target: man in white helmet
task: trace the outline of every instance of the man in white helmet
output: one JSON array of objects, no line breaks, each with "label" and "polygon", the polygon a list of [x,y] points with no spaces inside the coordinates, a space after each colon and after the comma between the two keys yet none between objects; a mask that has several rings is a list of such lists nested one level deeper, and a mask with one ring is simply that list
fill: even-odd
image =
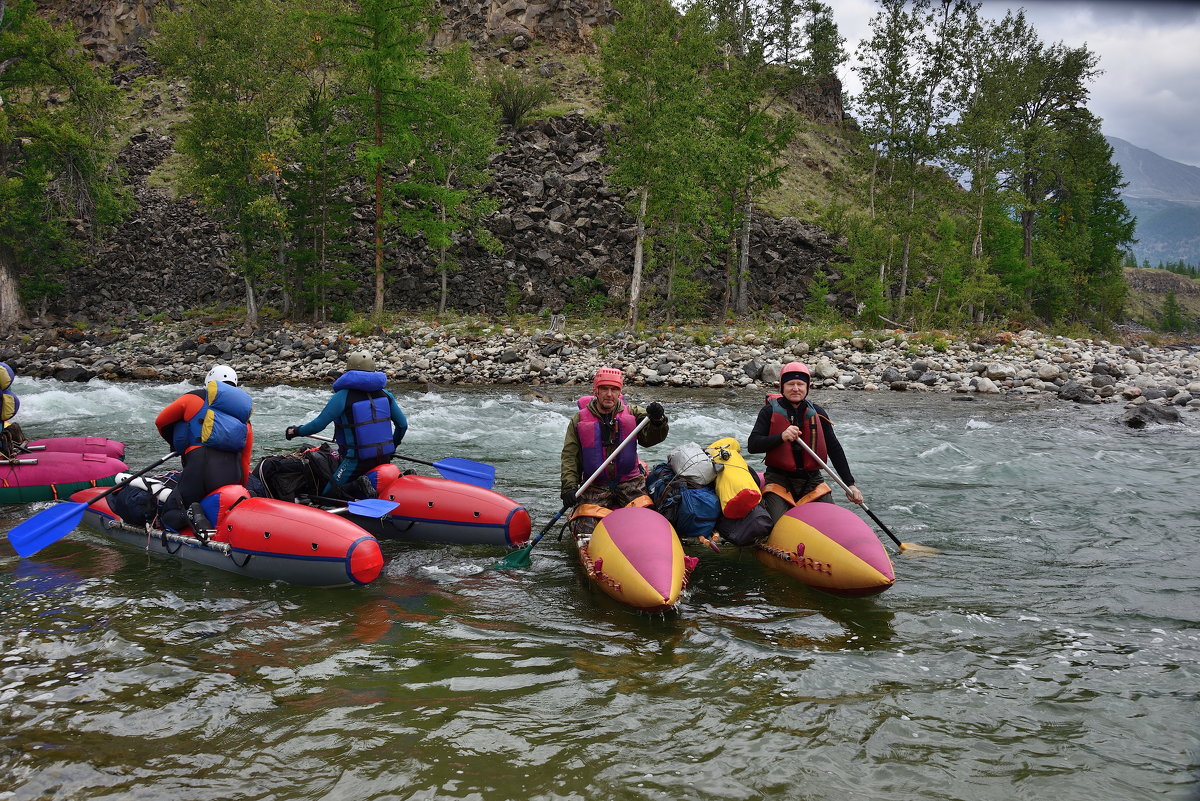
[{"label": "man in white helmet", "polygon": [[244,484],[249,473],[253,436],[250,420],[252,401],[249,395],[237,386],[237,372],[225,365],[218,365],[209,370],[202,389],[185,393],[162,410],[154,421],[160,434],[182,458],[183,470],[174,491],[164,504],[161,520],[166,527],[178,531],[185,527],[212,529],[209,522],[216,514],[206,515],[199,502],[221,486]]}]

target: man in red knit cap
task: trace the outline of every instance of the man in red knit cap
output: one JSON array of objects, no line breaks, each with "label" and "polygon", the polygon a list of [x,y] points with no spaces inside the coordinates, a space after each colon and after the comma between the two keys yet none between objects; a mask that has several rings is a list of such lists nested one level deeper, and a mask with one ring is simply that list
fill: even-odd
[{"label": "man in red knit cap", "polygon": [[[646,408],[626,403],[622,393],[624,375],[619,369],[603,366],[595,373],[592,395],[578,398],[578,409],[567,428],[561,455],[560,488],[564,506],[592,504],[610,509],[619,508],[646,496],[645,475],[634,445],[625,447],[595,481],[576,498],[580,484],[591,476],[620,443],[648,416],[649,422],[638,434],[636,443],[646,448],[664,441],[670,428],[661,403],[653,402]],[[578,517],[577,526],[595,527],[596,517]]]}]

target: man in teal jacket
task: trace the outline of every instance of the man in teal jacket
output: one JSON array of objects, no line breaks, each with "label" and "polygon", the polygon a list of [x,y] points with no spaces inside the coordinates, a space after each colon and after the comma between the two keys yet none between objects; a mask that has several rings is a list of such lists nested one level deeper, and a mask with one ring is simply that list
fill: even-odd
[{"label": "man in teal jacket", "polygon": [[388,379],[385,373],[376,371],[374,358],[366,352],[354,352],[347,357],[347,369],[333,384],[334,393],[318,416],[304,425],[287,427],[285,434],[287,439],[315,434],[323,430],[332,422],[335,427],[334,438],[337,442],[340,460],[327,492],[334,486],[341,487],[357,479],[376,466],[390,462],[408,427],[406,417],[392,394],[384,388]]}]

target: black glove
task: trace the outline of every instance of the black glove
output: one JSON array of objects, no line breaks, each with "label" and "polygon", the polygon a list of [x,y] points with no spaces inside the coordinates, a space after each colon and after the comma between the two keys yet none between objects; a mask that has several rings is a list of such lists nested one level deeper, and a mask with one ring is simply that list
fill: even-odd
[{"label": "black glove", "polygon": [[648,416],[652,424],[656,425],[660,425],[666,421],[666,416],[662,404],[658,402],[651,402],[647,408]]},{"label": "black glove", "polygon": [[285,437],[287,440],[291,440],[298,435],[298,428],[295,426],[288,426],[285,431]]},{"label": "black glove", "polygon": [[564,489],[560,494],[564,507],[571,507],[575,505],[576,501],[576,491],[573,487],[572,489]]}]

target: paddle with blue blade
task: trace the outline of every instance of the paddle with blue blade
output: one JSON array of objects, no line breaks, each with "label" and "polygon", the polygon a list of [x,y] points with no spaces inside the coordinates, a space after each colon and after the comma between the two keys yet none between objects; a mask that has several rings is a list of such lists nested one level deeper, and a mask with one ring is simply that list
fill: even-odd
[{"label": "paddle with blue blade", "polygon": [[305,496],[308,500],[333,507],[345,506],[345,510],[338,508],[327,510],[336,513],[347,511],[351,514],[359,516],[375,518],[383,518],[399,507],[400,503],[384,499],[369,499],[347,500],[320,496]]},{"label": "paddle with blue blade", "polygon": [[94,497],[88,502],[61,502],[35,515],[8,531],[8,539],[19,556],[28,557],[65,536],[78,526],[90,504],[118,490],[137,478],[180,454],[173,451],[157,461],[108,488]]},{"label": "paddle with blue blade", "polygon": [[[450,457],[432,462],[401,455],[394,453],[393,458],[409,461],[432,467],[444,478],[488,489],[493,487],[496,473],[495,468],[490,465],[462,458]],[[307,435],[308,438],[327,443],[336,443],[334,439],[313,435]]]},{"label": "paddle with blue blade", "polygon": [[401,504],[396,502],[383,499],[363,499],[351,501],[347,505],[348,511],[352,514],[365,517],[380,518],[386,517]]},{"label": "paddle with blue blade", "polygon": [[[490,566],[490,569],[501,570],[528,567],[531,563],[530,552],[554,525],[574,504],[562,506],[557,514],[553,516],[543,529],[524,546],[510,553],[501,560]],[[575,499],[594,482],[617,456],[626,445],[636,438],[638,434],[650,421],[647,416],[636,426],[634,430],[619,443],[613,451],[597,469],[575,492]]]},{"label": "paddle with blue blade", "polygon": [[430,462],[410,457],[395,454],[396,458],[433,467],[446,479],[457,481],[487,489],[491,489],[494,485],[495,473],[495,468],[490,465],[456,457],[448,457],[434,462]]}]

